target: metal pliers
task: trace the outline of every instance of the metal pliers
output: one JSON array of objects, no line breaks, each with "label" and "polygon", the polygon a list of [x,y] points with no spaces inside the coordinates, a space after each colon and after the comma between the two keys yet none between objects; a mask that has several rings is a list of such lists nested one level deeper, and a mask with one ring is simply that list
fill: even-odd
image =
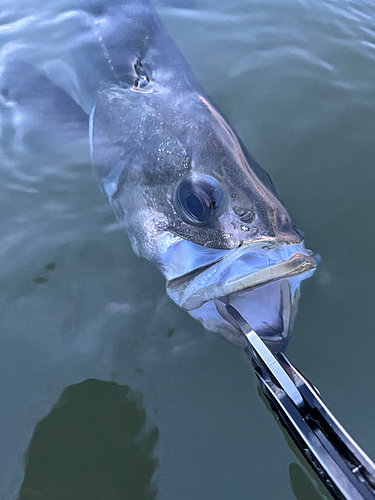
[{"label": "metal pliers", "polygon": [[351,437],[327,408],[316,389],[287,359],[283,354],[274,354],[233,306],[227,304],[225,308],[247,340],[246,354],[251,361],[263,392],[283,426],[298,448],[333,497],[340,500],[375,500],[375,465],[372,461]]}]

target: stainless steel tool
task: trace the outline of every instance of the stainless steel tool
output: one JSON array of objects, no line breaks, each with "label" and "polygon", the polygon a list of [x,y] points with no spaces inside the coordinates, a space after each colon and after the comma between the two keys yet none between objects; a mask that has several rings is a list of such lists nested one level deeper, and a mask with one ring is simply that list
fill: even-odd
[{"label": "stainless steel tool", "polygon": [[233,306],[226,304],[226,310],[246,338],[248,347],[245,351],[254,368],[263,392],[287,432],[325,486],[337,500],[375,500],[375,464],[346,431],[325,405],[316,389],[287,359],[284,354],[274,354]]}]

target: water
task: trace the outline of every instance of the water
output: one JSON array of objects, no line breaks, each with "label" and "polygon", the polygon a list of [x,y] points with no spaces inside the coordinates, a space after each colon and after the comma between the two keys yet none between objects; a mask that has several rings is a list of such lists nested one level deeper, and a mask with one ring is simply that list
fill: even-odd
[{"label": "water", "polygon": [[[134,256],[108,205],[92,177],[85,151],[77,158],[70,152],[39,151],[39,155],[13,146],[13,131],[6,127],[1,144],[0,343],[0,499],[93,499],[144,498],[151,481],[157,498],[182,500],[294,498],[315,499],[297,465],[298,461],[258,394],[254,375],[244,354],[207,332],[166,298],[163,279],[151,264]],[[172,2],[157,4],[158,12],[201,83],[238,132],[252,154],[271,175],[294,221],[306,231],[306,245],[322,254],[323,261],[314,277],[304,283],[293,341],[288,351],[289,358],[317,385],[331,409],[371,457],[375,458],[374,343],[373,336],[375,319],[372,254],[375,243],[374,214],[375,55],[374,6],[371,1],[238,1],[191,0],[184,9]],[[1,56],[15,49],[27,60],[40,64],[70,51],[66,14],[75,4],[67,0],[34,2],[2,2],[0,34]],[[129,476],[126,472],[134,461],[143,465]]]}]

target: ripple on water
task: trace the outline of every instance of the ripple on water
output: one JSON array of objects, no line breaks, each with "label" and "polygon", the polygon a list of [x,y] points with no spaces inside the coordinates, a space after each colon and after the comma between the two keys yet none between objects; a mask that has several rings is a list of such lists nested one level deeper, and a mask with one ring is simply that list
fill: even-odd
[{"label": "ripple on water", "polygon": [[[134,256],[126,239],[91,174],[88,156],[88,140],[73,151],[69,148],[41,147],[16,128],[36,127],[22,114],[17,116],[4,95],[0,100],[1,130],[0,153],[0,315],[1,425],[0,434],[0,498],[16,498],[24,473],[23,457],[37,420],[26,420],[33,405],[45,405],[37,418],[43,418],[58,400],[65,387],[92,377],[133,385],[145,392],[145,408],[159,409],[154,417],[169,452],[159,451],[163,465],[158,481],[160,495],[169,498],[246,498],[250,486],[254,498],[290,499],[291,494],[286,465],[294,459],[277,428],[256,397],[249,367],[240,355],[205,332],[165,297],[165,284],[152,265]],[[375,180],[373,162],[375,101],[374,91],[375,3],[371,0],[285,0],[228,1],[198,0],[181,9],[171,0],[157,5],[160,16],[205,88],[237,130],[253,155],[271,173],[285,204],[310,239],[309,245],[323,255],[322,272],[304,287],[292,351],[293,358],[324,391],[327,399],[370,453],[375,451],[372,419],[373,401],[360,398],[372,393],[374,344],[369,338],[375,320],[372,306],[374,275],[369,257],[375,244],[373,226]],[[9,57],[18,57],[48,71],[56,82],[60,59],[69,66],[72,51],[79,47],[80,38],[75,35],[77,3],[69,0],[4,1],[0,15],[0,73]],[[336,388],[338,379],[343,387],[361,387],[362,392],[350,392],[352,407]],[[355,331],[356,350],[351,349]]]}]

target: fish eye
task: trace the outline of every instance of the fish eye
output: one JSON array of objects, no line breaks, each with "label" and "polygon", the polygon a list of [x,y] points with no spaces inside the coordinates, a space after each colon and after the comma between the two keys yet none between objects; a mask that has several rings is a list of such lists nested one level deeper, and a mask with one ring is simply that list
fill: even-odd
[{"label": "fish eye", "polygon": [[185,178],[179,184],[176,189],[173,200],[174,206],[178,214],[187,222],[193,224],[202,224],[207,222],[215,216],[222,202],[222,194],[217,182],[213,178],[206,176],[200,176],[194,175]]}]

